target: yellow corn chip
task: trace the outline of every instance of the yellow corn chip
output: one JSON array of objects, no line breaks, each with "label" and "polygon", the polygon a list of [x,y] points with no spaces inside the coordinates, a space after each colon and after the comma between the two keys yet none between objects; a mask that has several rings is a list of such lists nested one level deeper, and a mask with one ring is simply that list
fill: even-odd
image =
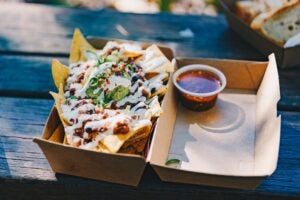
[{"label": "yellow corn chip", "polygon": [[139,141],[145,139],[143,138],[148,138],[148,137],[150,133],[150,131],[148,132],[139,132],[134,135],[130,138],[123,144],[122,149],[123,147],[125,148]]},{"label": "yellow corn chip", "polygon": [[69,61],[70,65],[72,63],[80,62],[78,61],[84,61],[86,60],[84,54],[86,50],[95,50],[88,42],[84,37],[80,30],[77,27],[74,32],[74,33],[71,46]]},{"label": "yellow corn chip", "polygon": [[145,126],[140,128],[135,131],[132,131],[126,134],[122,134],[110,135],[104,138],[104,140],[102,141],[104,145],[108,148],[111,153],[115,153],[118,152],[121,147],[124,143],[124,142],[130,138],[134,135],[137,134],[146,133],[150,132],[151,128],[151,126]]},{"label": "yellow corn chip", "polygon": [[118,153],[131,154],[137,154],[136,150],[133,146],[129,146],[125,148],[122,147],[118,152]]},{"label": "yellow corn chip", "polygon": [[147,60],[146,66],[149,62],[153,62],[153,60],[157,59],[161,57],[161,58],[165,58],[165,62],[163,63],[159,66],[154,69],[149,69],[151,70],[146,71],[146,73],[155,72],[173,72],[174,70],[174,68],[172,64],[168,59],[161,51],[157,45],[151,45],[145,50],[151,50],[153,51],[155,56],[151,59],[148,61]]},{"label": "yellow corn chip", "polygon": [[132,143],[133,148],[135,148],[137,152],[141,153],[142,152],[144,151],[145,147],[147,144],[149,137],[147,137],[143,138],[142,140],[140,140],[137,142],[133,144]]},{"label": "yellow corn chip", "polygon": [[60,124],[55,130],[49,139],[51,141],[55,142],[62,143],[64,139],[64,128],[62,124]]},{"label": "yellow corn chip", "polygon": [[52,76],[55,84],[57,88],[59,88],[61,83],[63,87],[64,85],[65,87],[65,82],[69,74],[69,67],[66,66],[60,63],[58,60],[54,59],[52,61]]},{"label": "yellow corn chip", "polygon": [[67,144],[68,146],[69,142],[68,144],[66,134],[64,137],[63,144]]},{"label": "yellow corn chip", "polygon": [[155,96],[161,96],[165,95],[165,94],[167,91],[167,86],[163,85],[157,90],[157,91],[152,94],[151,94],[150,98],[154,97]]},{"label": "yellow corn chip", "polygon": [[55,106],[57,110],[58,114],[63,125],[65,127],[69,125],[68,121],[63,117],[62,111],[61,104],[63,104],[65,100],[64,96],[60,94],[52,92],[50,92],[50,93],[54,99],[55,101]]},{"label": "yellow corn chip", "polygon": [[110,153],[109,149],[101,142],[100,141],[96,149],[96,150],[100,152]]},{"label": "yellow corn chip", "polygon": [[138,57],[142,55],[142,53],[136,52],[124,52],[122,55],[122,56],[127,57],[134,58]]}]

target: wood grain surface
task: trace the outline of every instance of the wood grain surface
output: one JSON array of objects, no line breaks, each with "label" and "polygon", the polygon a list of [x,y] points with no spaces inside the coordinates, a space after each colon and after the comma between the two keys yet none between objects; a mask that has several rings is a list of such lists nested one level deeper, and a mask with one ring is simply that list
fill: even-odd
[{"label": "wood grain surface", "polygon": [[[2,17],[0,21],[0,145],[0,199],[131,199],[288,199],[300,199],[300,78],[300,69],[279,70],[282,100],[278,104],[282,120],[281,142],[278,165],[276,172],[265,180],[256,190],[236,190],[202,186],[188,185],[162,182],[148,165],[140,185],[136,188],[53,173],[47,161],[38,146],[32,143],[32,138],[40,136],[53,102],[48,94],[49,90],[55,90],[51,75],[50,66],[52,58],[57,58],[66,64],[73,30],[76,26],[81,28],[84,34],[92,36],[130,39],[163,43],[169,45],[174,51],[176,56],[224,58],[231,59],[262,60],[266,59],[229,29],[223,15],[214,18],[202,16],[182,16],[167,14],[126,14],[108,10],[95,11],[26,4],[0,4],[0,13]],[[184,37],[179,33],[187,28],[193,33],[193,37]],[[123,35],[116,29],[119,24],[127,30],[128,35]]]}]

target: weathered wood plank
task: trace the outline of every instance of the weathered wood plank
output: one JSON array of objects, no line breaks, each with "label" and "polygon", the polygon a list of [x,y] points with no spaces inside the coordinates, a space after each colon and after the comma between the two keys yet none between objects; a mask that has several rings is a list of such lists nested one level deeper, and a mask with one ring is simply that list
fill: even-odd
[{"label": "weathered wood plank", "polygon": [[[2,55],[0,55],[0,96],[13,96],[34,97],[51,98],[48,91],[56,91],[55,87],[52,80],[51,69],[51,61],[52,57],[30,56]],[[300,69],[289,69],[287,70],[281,70],[279,73],[280,77],[281,91],[282,98],[279,104],[279,110],[296,110],[300,111],[300,79],[296,77],[300,74]],[[57,58],[63,63],[67,64],[67,58]],[[192,52],[191,55],[195,55]]]},{"label": "weathered wood plank", "polygon": [[[177,56],[227,58],[264,60],[264,58],[251,47],[239,38],[236,34],[229,30],[223,16],[217,18],[193,16],[179,16],[166,14],[152,15],[142,15],[118,13],[110,10],[92,11],[61,8],[37,5],[15,4],[4,4],[0,6],[0,11],[7,20],[0,20],[0,41],[0,49],[4,53],[11,53],[15,54],[22,50],[26,54],[34,53],[35,54],[66,56],[68,53],[73,30],[77,26],[83,29],[86,35],[90,35],[106,37],[114,37],[139,40],[147,40],[163,42],[173,48]],[[27,57],[14,60],[14,57],[0,57],[1,73],[0,78],[3,80],[0,84],[0,95],[42,97],[49,97],[48,91],[54,89],[49,73],[50,59],[44,58]],[[296,77],[300,70],[289,70],[280,72],[281,84],[282,100],[279,105],[279,109],[294,110],[299,110],[299,81]],[[191,29],[194,34],[194,38],[183,38],[178,32],[187,28]],[[130,34],[128,37],[121,35],[116,29],[116,24],[120,24],[126,28]],[[22,69],[17,71],[10,68],[11,65]],[[29,77],[31,85],[22,82]],[[11,76],[16,76],[15,81],[7,81]],[[12,19],[17,19],[15,23],[11,23]],[[44,65],[48,67],[39,69],[37,69]],[[32,76],[23,76],[23,73]]]},{"label": "weathered wood plank", "polygon": [[[139,187],[134,188],[62,175],[53,174],[45,158],[37,146],[31,142],[32,137],[40,135],[53,101],[49,100],[20,99],[0,97],[0,199],[29,199],[50,197],[48,199],[84,199],[88,198],[115,199],[176,199],[180,198],[189,199],[285,199],[284,195],[299,197],[300,193],[300,155],[299,149],[300,141],[300,113],[294,112],[283,112],[282,136],[278,168],[276,172],[270,177],[255,191],[244,191],[168,183],[162,183],[149,167],[146,172]],[[173,47],[177,56],[230,58],[263,60],[264,58],[240,39],[228,29],[223,16],[215,18],[192,16],[187,17],[164,14],[148,15],[122,14],[107,10],[89,12],[85,10],[69,9],[41,6],[17,5],[9,6],[1,3],[0,12],[3,18],[0,22],[0,52],[7,54],[26,54],[67,56],[73,29],[77,26],[84,30],[85,34],[89,35],[164,42]],[[0,95],[48,97],[48,91],[54,89],[50,72],[50,58],[38,56],[31,57],[10,55],[11,56],[0,56]],[[280,71],[281,91],[283,98],[278,107],[288,110],[294,110],[299,109],[299,82],[297,78],[298,70]],[[194,38],[183,38],[178,32],[190,27],[194,34]],[[128,37],[121,35],[116,29],[116,24],[121,24],[129,33]],[[273,197],[272,192],[279,195]]]},{"label": "weathered wood plank", "polygon": [[[104,198],[116,198],[121,195],[121,199],[132,195],[132,199],[137,199],[146,194],[150,198],[171,199],[175,197],[187,197],[190,199],[195,199],[204,195],[205,198],[217,199],[221,197],[242,199],[246,197],[249,199],[254,199],[258,197],[272,199],[272,193],[277,193],[281,195],[300,195],[300,148],[300,113],[296,112],[281,112],[282,116],[282,129],[280,153],[278,167],[277,171],[263,182],[261,186],[254,191],[245,191],[199,186],[168,183],[161,183],[151,168],[147,170],[138,189],[130,187],[112,184],[99,181],[94,181],[63,175],[57,175],[53,174],[46,160],[38,147],[30,140],[35,136],[40,136],[44,124],[53,102],[52,100],[41,100],[18,98],[13,98],[1,97],[0,112],[0,181],[1,185],[0,190],[0,197],[3,190],[11,191],[6,193],[10,197],[20,197],[16,192],[21,192],[25,188],[31,191],[41,190],[35,195],[46,195],[46,191],[51,190],[50,199],[54,199],[67,196],[81,198],[85,196],[79,193],[78,188],[83,188],[79,191],[88,191],[88,196],[92,198],[96,197],[100,192]],[[30,185],[35,186],[30,189]],[[56,188],[57,192],[53,189]]]},{"label": "weathered wood plank", "polygon": [[[137,14],[119,13],[111,10],[89,11],[85,10],[61,8],[38,5],[16,4],[18,5],[4,4],[0,8],[0,15],[5,16],[5,20],[0,20],[0,52],[34,52],[65,54],[69,52],[70,42],[74,28],[77,27],[81,28],[86,35],[105,37],[164,42],[169,43],[174,49],[178,56],[201,57],[228,58],[260,60],[264,60],[264,57],[247,44],[228,28],[225,18],[221,15],[217,17],[173,15],[167,14],[145,15]],[[193,32],[193,37],[183,37],[179,32],[188,28]],[[117,25],[121,25],[126,29],[129,34],[128,36],[122,35],[116,28]]]},{"label": "weathered wood plank", "polygon": [[[24,56],[6,56],[0,55],[0,95],[16,96],[39,97],[43,97],[50,98],[49,91],[55,91],[56,89],[52,79],[51,68],[51,63],[52,57]],[[67,63],[67,59],[63,58],[58,58],[63,62]]]}]

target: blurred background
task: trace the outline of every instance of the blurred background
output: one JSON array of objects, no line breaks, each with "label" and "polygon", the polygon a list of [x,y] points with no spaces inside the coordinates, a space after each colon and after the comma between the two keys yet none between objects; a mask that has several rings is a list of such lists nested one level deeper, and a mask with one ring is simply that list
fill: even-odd
[{"label": "blurred background", "polygon": [[217,15],[218,11],[217,7],[217,0],[0,0],[0,5],[2,1],[3,2],[19,2],[34,3],[51,4],[70,7],[78,7],[90,9],[96,9],[109,8],[117,10],[121,12],[143,13],[147,13],[168,12],[179,14],[183,14],[206,15],[213,16]]}]

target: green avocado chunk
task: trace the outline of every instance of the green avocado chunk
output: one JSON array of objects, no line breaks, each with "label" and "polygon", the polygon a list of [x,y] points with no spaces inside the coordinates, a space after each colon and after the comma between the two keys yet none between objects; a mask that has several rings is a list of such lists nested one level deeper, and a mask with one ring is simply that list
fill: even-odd
[{"label": "green avocado chunk", "polygon": [[112,90],[110,95],[109,95],[111,99],[115,101],[119,101],[125,97],[130,93],[129,88],[123,86],[119,86],[117,87]]}]

